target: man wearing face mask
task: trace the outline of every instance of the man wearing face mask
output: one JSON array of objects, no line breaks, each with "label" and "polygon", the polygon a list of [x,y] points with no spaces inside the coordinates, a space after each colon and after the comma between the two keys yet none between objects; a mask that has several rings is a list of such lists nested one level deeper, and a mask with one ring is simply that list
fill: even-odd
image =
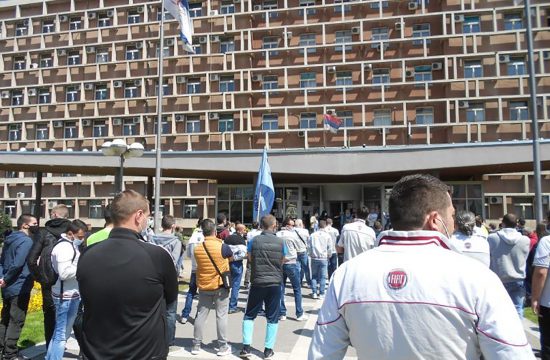
[{"label": "man wearing face mask", "polygon": [[126,190],[115,196],[111,205],[112,218],[114,226],[109,235],[108,239],[92,246],[81,256],[77,273],[84,310],[83,316],[82,351],[89,360],[142,359],[166,359],[168,351],[166,316],[166,304],[170,304],[177,300],[178,289],[176,268],[169,253],[159,246],[143,242],[140,234],[148,225],[149,203],[144,196],[132,190]]},{"label": "man wearing face mask", "polygon": [[334,273],[326,298],[320,310],[307,359],[343,359],[349,345],[353,346],[361,359],[473,359],[498,360],[535,359],[514,306],[498,277],[482,263],[451,250],[449,235],[454,231],[453,208],[448,186],[435,177],[428,175],[411,175],[403,178],[394,185],[389,200],[389,212],[394,230],[382,232],[378,237],[379,246],[361,254],[346,262]]},{"label": "man wearing face mask", "polygon": [[31,290],[33,286],[33,279],[26,263],[26,259],[33,244],[31,236],[38,231],[38,226],[36,218],[30,214],[22,214],[17,221],[17,231],[13,231],[6,237],[0,259],[0,284],[2,295],[3,305],[1,314],[0,329],[0,353],[3,359],[23,359],[18,354],[18,350],[17,343],[21,333],[25,321]]}]

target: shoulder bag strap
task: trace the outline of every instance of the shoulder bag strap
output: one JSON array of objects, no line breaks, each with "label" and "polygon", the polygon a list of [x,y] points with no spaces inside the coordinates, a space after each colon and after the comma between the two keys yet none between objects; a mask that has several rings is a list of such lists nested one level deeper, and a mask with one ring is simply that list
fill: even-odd
[{"label": "shoulder bag strap", "polygon": [[219,269],[209,253],[209,252],[206,247],[205,242],[202,243],[202,244],[204,248],[206,253],[213,265],[214,265],[215,269],[220,277],[223,277]]},{"label": "shoulder bag strap", "polygon": [[307,243],[305,241],[301,236],[297,230],[294,230],[295,232],[306,247],[307,247]]}]

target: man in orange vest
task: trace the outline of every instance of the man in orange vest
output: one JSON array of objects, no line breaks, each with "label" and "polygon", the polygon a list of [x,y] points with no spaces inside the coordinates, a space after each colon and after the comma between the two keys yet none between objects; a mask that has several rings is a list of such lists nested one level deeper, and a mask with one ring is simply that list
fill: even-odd
[{"label": "man in orange vest", "polygon": [[229,271],[229,264],[228,260],[233,254],[229,246],[223,243],[222,240],[216,237],[216,225],[209,219],[205,219],[201,224],[202,231],[204,236],[204,242],[194,248],[194,254],[197,264],[196,277],[199,294],[198,312],[195,320],[194,329],[194,339],[191,353],[195,355],[200,353],[203,336],[204,327],[211,308],[215,308],[216,314],[219,351],[217,353],[218,356],[224,356],[231,353],[231,348],[227,341],[227,320],[229,301],[229,289],[225,287],[221,276],[219,275]]}]

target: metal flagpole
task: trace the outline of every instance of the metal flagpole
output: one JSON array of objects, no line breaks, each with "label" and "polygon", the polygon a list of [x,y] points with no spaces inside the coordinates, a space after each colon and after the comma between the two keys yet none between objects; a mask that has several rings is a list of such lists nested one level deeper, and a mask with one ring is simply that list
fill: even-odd
[{"label": "metal flagpole", "polygon": [[164,27],[165,11],[164,4],[165,0],[161,0],[161,17],[159,29],[160,35],[158,62],[158,80],[157,103],[157,119],[155,148],[156,148],[155,176],[154,215],[154,231],[157,232],[159,231],[160,220],[159,216],[160,210],[160,193],[161,161],[161,143],[162,121],[163,82],[163,74],[164,30],[163,32]]},{"label": "metal flagpole", "polygon": [[261,190],[258,195],[258,209],[256,219],[258,220],[255,220],[259,223],[260,218],[260,214],[261,198]]},{"label": "metal flagpole", "polygon": [[534,176],[535,198],[535,217],[537,223],[541,223],[543,219],[543,214],[541,182],[541,167],[539,153],[540,153],[539,140],[538,115],[537,112],[537,94],[535,74],[532,23],[530,1],[528,0],[524,0],[526,25],[526,36],[528,51],[528,65],[529,77],[530,99],[530,110],[532,121],[532,128],[533,156]]}]

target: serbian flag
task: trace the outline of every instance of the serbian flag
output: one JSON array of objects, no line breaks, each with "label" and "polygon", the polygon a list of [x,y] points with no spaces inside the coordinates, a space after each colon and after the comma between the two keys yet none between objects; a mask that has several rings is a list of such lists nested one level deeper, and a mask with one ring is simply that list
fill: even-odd
[{"label": "serbian flag", "polygon": [[180,36],[183,42],[183,46],[186,51],[194,54],[195,53],[192,46],[193,24],[189,12],[189,5],[188,0],[165,0],[164,2],[166,10],[175,18],[179,20],[180,26]]},{"label": "serbian flag", "polygon": [[324,114],[324,125],[325,129],[329,130],[333,133],[337,133],[337,132],[339,128],[342,124],[343,123],[341,119],[340,119],[334,115],[328,114]]}]

